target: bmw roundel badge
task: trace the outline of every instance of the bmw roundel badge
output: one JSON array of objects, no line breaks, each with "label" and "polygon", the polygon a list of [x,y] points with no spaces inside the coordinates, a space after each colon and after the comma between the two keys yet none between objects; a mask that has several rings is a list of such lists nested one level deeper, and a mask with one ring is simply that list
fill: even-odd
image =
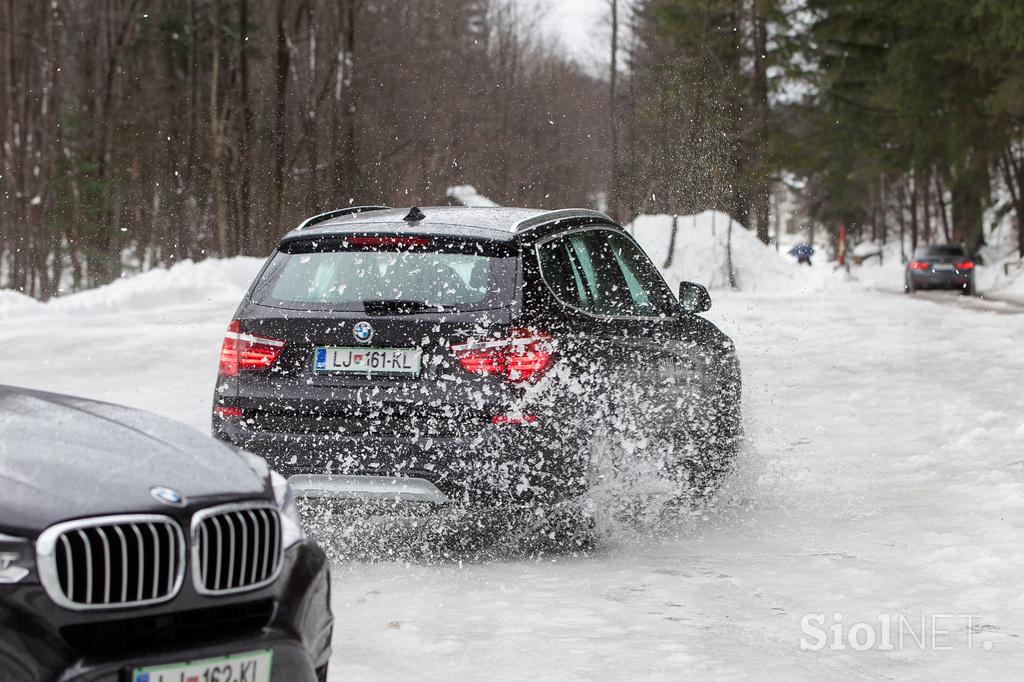
[{"label": "bmw roundel badge", "polygon": [[157,501],[174,506],[183,506],[185,503],[185,499],[181,494],[174,490],[163,486],[155,486],[150,489],[151,494]]},{"label": "bmw roundel badge", "polygon": [[353,334],[356,341],[360,343],[369,343],[372,339],[374,331],[371,325],[365,321],[360,321],[355,324],[353,328]]}]

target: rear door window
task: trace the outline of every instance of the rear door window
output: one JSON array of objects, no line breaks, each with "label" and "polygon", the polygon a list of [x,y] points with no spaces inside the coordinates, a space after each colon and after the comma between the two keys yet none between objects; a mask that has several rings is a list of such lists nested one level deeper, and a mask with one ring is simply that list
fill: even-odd
[{"label": "rear door window", "polygon": [[919,247],[915,252],[914,259],[940,258],[957,258],[964,257],[965,253],[962,247],[954,245],[941,245],[937,246],[929,246]]},{"label": "rear door window", "polygon": [[589,230],[571,234],[545,242],[539,248],[541,265],[545,280],[556,296],[565,303],[596,315],[652,317],[670,313],[672,296],[660,275],[643,252],[627,237],[609,230]]},{"label": "rear door window", "polygon": [[646,254],[632,241],[623,235],[612,233],[609,236],[609,245],[629,289],[636,315],[652,317],[671,314],[674,298],[663,278]]},{"label": "rear door window", "polygon": [[312,309],[364,312],[395,306],[407,312],[455,310],[464,311],[494,309],[514,301],[517,276],[518,257],[505,245],[465,240],[387,236],[357,236],[346,239],[286,243],[274,257],[259,285],[253,290],[253,302],[279,308]]}]

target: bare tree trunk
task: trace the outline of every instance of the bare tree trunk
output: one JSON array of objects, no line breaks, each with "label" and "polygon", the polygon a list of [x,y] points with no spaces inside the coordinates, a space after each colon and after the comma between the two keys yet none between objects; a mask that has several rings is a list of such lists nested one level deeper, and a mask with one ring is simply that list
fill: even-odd
[{"label": "bare tree trunk", "polygon": [[222,173],[223,155],[223,146],[221,116],[219,109],[220,54],[220,0],[211,0],[210,12],[212,28],[211,43],[212,50],[210,84],[210,102],[209,106],[211,141],[211,185],[213,196],[216,232],[218,241],[218,251],[221,258],[231,255],[229,251],[223,177]]},{"label": "bare tree trunk", "polygon": [[287,89],[290,54],[287,37],[287,10],[289,3],[285,0],[279,0],[276,12],[276,54],[274,123],[273,198],[271,220],[267,232],[264,236],[266,249],[270,248],[276,234],[281,228],[285,179],[285,145],[287,133]]},{"label": "bare tree trunk", "polygon": [[305,212],[310,213],[320,213],[318,171],[319,159],[317,139],[317,122],[315,116],[315,111],[317,104],[317,97],[314,91],[317,71],[316,36],[316,23],[312,5],[306,5],[308,34],[309,84],[310,95],[305,98],[302,116],[307,155],[307,163],[308,167]]},{"label": "bare tree trunk", "polygon": [[910,186],[910,217],[911,239],[911,252],[916,251],[918,243],[919,232],[918,209],[918,202],[919,186],[918,177],[919,173],[916,167],[907,179]]},{"label": "bare tree trunk", "polygon": [[907,259],[905,244],[906,220],[904,211],[905,199],[905,187],[901,178],[897,183],[897,216],[899,224],[899,233],[901,260],[905,262]]},{"label": "bare tree trunk", "polygon": [[881,242],[883,246],[888,243],[888,185],[886,177],[882,174],[879,180],[880,211],[881,231]]},{"label": "bare tree trunk", "polygon": [[251,147],[254,139],[252,106],[250,101],[248,57],[249,53],[248,12],[248,0],[239,0],[239,29],[238,52],[242,125],[240,126],[239,155],[241,167],[239,225],[239,243],[245,245],[240,250],[247,253],[254,252],[244,247],[250,245],[251,215],[251,178],[253,154]]},{"label": "bare tree trunk", "polygon": [[[113,41],[107,52],[104,76],[99,93],[100,105],[97,112],[98,139],[94,154],[97,170],[95,174],[98,182],[104,187],[110,179],[111,141],[114,119],[114,104],[123,53],[133,34],[138,14],[138,0],[131,0],[121,16],[121,22],[113,36]],[[115,207],[120,206],[116,200],[109,200],[101,213],[101,232],[97,247],[102,255],[97,260],[100,266],[95,278],[90,274],[95,283],[107,283],[118,276],[120,268],[120,232],[114,229],[120,219]]]},{"label": "bare tree trunk", "polygon": [[[44,220],[51,206],[52,188],[54,177],[54,166],[55,148],[58,142],[57,92],[60,59],[58,33],[60,21],[60,2],[53,2],[44,11],[47,42],[47,80],[45,84],[42,114],[43,122],[40,144],[38,194],[37,212],[38,258],[37,268],[40,276],[39,296],[46,300],[55,294],[60,283],[62,258],[59,236],[55,234],[51,244]],[[52,252],[53,272],[51,277],[48,262]]]},{"label": "bare tree trunk", "polygon": [[933,240],[933,236],[931,220],[930,181],[931,168],[926,166],[923,172],[923,178],[921,183],[923,219],[923,228],[924,244],[930,244]]},{"label": "bare tree trunk", "polygon": [[184,186],[185,193],[183,219],[178,222],[178,234],[176,254],[176,260],[192,257],[194,236],[198,234],[198,200],[196,193],[199,188],[196,179],[196,172],[198,165],[198,153],[197,146],[199,131],[199,69],[198,24],[195,7],[195,0],[188,0],[187,8],[189,31],[189,55],[188,140]]},{"label": "bare tree trunk", "polygon": [[781,231],[782,223],[781,216],[779,192],[775,191],[773,199],[774,209],[773,213],[774,219],[774,236],[775,248],[777,252],[780,251],[781,241]]},{"label": "bare tree trunk", "polygon": [[757,236],[764,243],[769,243],[770,204],[769,200],[770,186],[767,167],[769,124],[768,85],[767,70],[767,22],[764,11],[763,0],[753,0],[753,32],[754,46],[753,101],[756,113],[754,143],[756,162],[754,166],[753,211]]},{"label": "bare tree trunk", "polygon": [[618,0],[609,0],[611,16],[610,63],[609,104],[609,180],[607,193],[608,212],[614,219],[621,219],[619,208],[619,172],[618,149],[618,111],[617,90],[618,68],[617,64],[618,42]]},{"label": "bare tree trunk", "polygon": [[1001,153],[1000,165],[1003,173],[1005,183],[1011,196],[1011,201],[1014,208],[1016,224],[1018,235],[1018,253],[1024,259],[1024,160],[1017,161],[1011,147],[1006,147]]},{"label": "bare tree trunk", "polygon": [[672,266],[674,258],[674,253],[677,239],[678,229],[678,215],[673,213],[672,222],[667,254],[662,266],[662,268],[666,270]]},{"label": "bare tree trunk", "polygon": [[947,209],[945,199],[945,186],[939,173],[936,173],[934,177],[935,190],[939,212],[943,229],[943,233],[946,243],[952,243],[952,237],[949,218],[947,213]]},{"label": "bare tree trunk", "polygon": [[69,255],[72,278],[72,291],[79,291],[83,287],[84,281],[83,262],[81,256],[81,192],[78,177],[72,173],[70,178],[71,194],[71,204],[67,236],[69,247]]},{"label": "bare tree trunk", "polygon": [[731,176],[726,184],[732,189],[729,205],[730,217],[749,227],[750,221],[749,183],[745,173],[745,163],[750,163],[740,142],[744,126],[741,87],[743,73],[742,68],[742,52],[745,38],[743,32],[743,17],[745,0],[734,0],[730,18],[732,37],[732,53],[729,59],[730,75],[733,81],[729,84],[730,152]]},{"label": "bare tree trunk", "polygon": [[969,151],[964,167],[959,169],[954,177],[952,195],[952,220],[955,239],[962,240],[968,255],[975,256],[980,246],[984,244],[983,222],[984,212],[984,204],[991,194],[988,157],[979,149]]},{"label": "bare tree trunk", "polygon": [[358,109],[357,95],[355,91],[356,23],[360,4],[359,0],[345,0],[344,56],[343,60],[344,72],[343,85],[347,95],[347,102],[342,120],[342,186],[349,199],[360,199],[363,189],[359,173],[357,156],[359,150],[356,132]]},{"label": "bare tree trunk", "polygon": [[11,246],[12,255],[8,286],[14,289],[24,291],[25,283],[22,263],[25,246],[22,238],[18,236],[18,226],[24,225],[25,173],[16,171],[24,168],[23,135],[18,135],[17,130],[23,130],[22,103],[17,38],[21,33],[17,0],[8,0],[7,62],[8,68],[7,91],[8,95],[7,124],[8,139],[4,140],[9,162],[8,168],[14,173],[13,184],[18,190],[13,202],[13,223],[15,229],[12,235]]},{"label": "bare tree trunk", "polygon": [[726,253],[726,271],[729,287],[737,291],[739,288],[737,279],[733,264],[731,242],[733,227],[733,220],[730,215],[727,230]]}]

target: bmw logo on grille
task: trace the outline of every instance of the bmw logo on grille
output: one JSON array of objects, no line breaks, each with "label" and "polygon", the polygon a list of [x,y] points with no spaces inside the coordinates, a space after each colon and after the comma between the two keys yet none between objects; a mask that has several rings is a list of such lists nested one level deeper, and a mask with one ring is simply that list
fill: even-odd
[{"label": "bmw logo on grille", "polygon": [[152,496],[157,500],[165,504],[176,506],[183,506],[185,502],[185,498],[179,493],[172,489],[160,486],[154,486],[150,491]]},{"label": "bmw logo on grille", "polygon": [[371,325],[365,321],[360,321],[355,324],[353,328],[353,335],[357,342],[364,343],[369,343],[372,339],[374,331]]}]

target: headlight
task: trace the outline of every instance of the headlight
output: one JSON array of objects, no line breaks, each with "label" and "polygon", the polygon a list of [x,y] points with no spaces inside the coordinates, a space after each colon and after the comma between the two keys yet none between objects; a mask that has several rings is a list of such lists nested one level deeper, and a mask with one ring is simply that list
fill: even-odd
[{"label": "headlight", "polygon": [[26,539],[0,534],[0,585],[18,583],[23,581],[33,573],[35,564],[32,543]]},{"label": "headlight", "polygon": [[289,484],[285,478],[275,471],[271,470],[270,477],[274,492],[276,502],[280,512],[282,521],[282,541],[285,549],[304,539],[305,535],[296,503],[294,494]]}]

